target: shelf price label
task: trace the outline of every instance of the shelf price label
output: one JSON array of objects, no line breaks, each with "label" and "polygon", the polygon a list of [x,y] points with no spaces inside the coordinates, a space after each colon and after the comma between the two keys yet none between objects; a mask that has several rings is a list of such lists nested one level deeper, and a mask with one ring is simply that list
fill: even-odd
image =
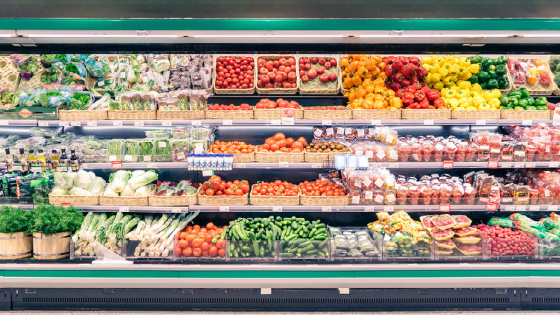
[{"label": "shelf price label", "polygon": [[332,120],[322,120],[322,125],[332,125]]},{"label": "shelf price label", "polygon": [[540,207],[539,205],[530,205],[529,208],[530,211],[539,211]]},{"label": "shelf price label", "polygon": [[479,119],[475,121],[475,124],[478,125],[486,125],[486,120],[483,119]]},{"label": "shelf price label", "polygon": [[[178,207],[171,207],[171,212],[174,213],[182,213],[184,208]],[[186,212],[188,212],[187,210]],[[188,208],[187,209],[188,211]]]},{"label": "shelf price label", "polygon": [[525,163],[525,168],[534,168],[536,167],[536,163],[532,162],[530,163]]},{"label": "shelf price label", "polygon": [[223,120],[222,123],[224,125],[233,125],[233,121],[231,120]]},{"label": "shelf price label", "polygon": [[172,126],[172,122],[170,121],[162,121],[162,126]]},{"label": "shelf price label", "polygon": [[87,126],[94,127],[98,126],[97,125],[97,121],[87,121]]},{"label": "shelf price label", "polygon": [[382,121],[380,120],[372,120],[371,123],[371,125],[380,126],[382,123]]},{"label": "shelf price label", "polygon": [[49,126],[49,122],[47,121],[38,121],[38,126],[41,127],[47,127]]},{"label": "shelf price label", "polygon": [[424,125],[434,125],[434,120],[424,120]]},{"label": "shelf price label", "polygon": [[532,120],[522,120],[522,125],[526,125],[531,126],[532,124]]},{"label": "shelf price label", "polygon": [[282,206],[272,206],[272,211],[275,212],[282,212],[283,209]]},{"label": "shelf price label", "polygon": [[113,126],[122,126],[123,125],[122,121],[113,121]]},{"label": "shelf price label", "polygon": [[0,125],[7,126],[9,125],[9,120],[0,120]]},{"label": "shelf price label", "polygon": [[127,206],[119,206],[118,210],[120,211],[118,212],[129,212],[130,210],[131,209]]},{"label": "shelf price label", "polygon": [[439,206],[439,211],[442,212],[449,212],[450,210],[450,204],[448,203],[441,203]]},{"label": "shelf price label", "polygon": [[201,122],[202,124],[201,120],[191,120],[191,125],[194,126],[201,126]]},{"label": "shelf price label", "polygon": [[61,127],[67,127],[69,126],[69,122],[67,121],[62,121],[57,124]]},{"label": "shelf price label", "polygon": [[111,164],[111,168],[117,170],[122,169],[122,165],[123,167],[122,161],[112,161]]},{"label": "shelf price label", "polygon": [[312,168],[322,168],[322,163],[312,163]]},{"label": "shelf price label", "polygon": [[502,162],[500,166],[500,168],[510,168],[512,167],[512,163],[504,162]]},{"label": "shelf price label", "polygon": [[498,159],[490,159],[488,162],[488,168],[493,169],[497,169],[499,165]]},{"label": "shelf price label", "polygon": [[134,126],[140,126],[140,127],[145,125],[144,122],[145,121],[134,121]]},{"label": "shelf price label", "polygon": [[75,126],[77,127],[81,126],[81,121],[72,121],[71,124],[71,126]]},{"label": "shelf price label", "polygon": [[322,212],[332,212],[332,206],[322,206]]},{"label": "shelf price label", "polygon": [[453,169],[453,167],[454,165],[452,160],[447,160],[443,161],[443,168],[446,169]]},{"label": "shelf price label", "polygon": [[509,205],[505,206],[504,210],[507,211],[514,211],[516,210],[516,206],[512,205]]},{"label": "shelf price label", "polygon": [[279,162],[279,168],[288,168],[289,166],[289,162]]},{"label": "shelf price label", "polygon": [[222,212],[228,212],[229,210],[229,206],[219,206],[219,211]]},{"label": "shelf price label", "polygon": [[385,206],[383,207],[385,212],[392,212],[394,211],[394,207],[392,206]]},{"label": "shelf price label", "polygon": [[526,205],[516,205],[515,208],[516,211],[526,211],[527,208]]},{"label": "shelf price label", "polygon": [[374,206],[364,206],[364,212],[374,212],[375,210]]},{"label": "shelf price label", "polygon": [[547,210],[550,211],[556,211],[558,210],[558,206],[556,205],[548,205]]},{"label": "shelf price label", "polygon": [[498,207],[498,203],[493,202],[489,202],[488,204],[487,202],[486,209],[488,211],[497,211]]},{"label": "shelf price label", "polygon": [[558,163],[560,162],[549,162],[549,167],[552,168],[558,168],[560,164]]},{"label": "shelf price label", "polygon": [[214,170],[210,170],[206,169],[208,170],[203,170],[202,172],[202,176],[207,177],[213,176],[214,174]]},{"label": "shelf price label", "polygon": [[271,120],[271,125],[281,125],[282,123],[282,121],[280,120]]}]

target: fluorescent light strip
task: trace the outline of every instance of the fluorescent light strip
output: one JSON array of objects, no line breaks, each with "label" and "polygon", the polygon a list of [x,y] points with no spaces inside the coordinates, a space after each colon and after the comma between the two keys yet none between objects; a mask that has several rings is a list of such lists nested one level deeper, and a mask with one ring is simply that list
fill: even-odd
[{"label": "fluorescent light strip", "polygon": [[249,34],[200,34],[198,35],[193,35],[193,37],[200,38],[308,38],[312,37],[325,38],[340,38],[344,37],[343,35],[333,34],[284,34],[253,34],[255,35]]},{"label": "fluorescent light strip", "polygon": [[10,34],[0,34],[0,37],[14,37]]},{"label": "fluorescent light strip", "polygon": [[560,37],[560,33],[528,33],[521,36],[526,37],[545,37],[543,38],[550,37]]},{"label": "fluorescent light strip", "polygon": [[418,38],[435,37],[448,38],[463,37],[467,38],[474,37],[488,37],[505,38],[510,36],[507,34],[405,34],[401,35],[395,34],[396,35],[378,34],[363,34],[358,37],[371,38],[377,38],[375,37],[384,38],[397,38],[401,37],[414,38],[414,37]]},{"label": "fluorescent light strip", "polygon": [[169,34],[163,35],[156,34],[146,35],[134,35],[112,34],[28,34],[28,37],[34,37],[41,38],[39,37],[48,38],[175,38],[180,36],[178,35],[167,35]]}]

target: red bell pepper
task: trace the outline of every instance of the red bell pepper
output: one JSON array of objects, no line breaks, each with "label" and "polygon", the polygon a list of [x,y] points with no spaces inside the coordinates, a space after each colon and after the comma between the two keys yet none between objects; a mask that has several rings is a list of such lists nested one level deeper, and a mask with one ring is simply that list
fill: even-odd
[{"label": "red bell pepper", "polygon": [[393,90],[394,91],[396,91],[400,89],[401,87],[401,85],[397,82],[392,82],[389,86],[389,88]]},{"label": "red bell pepper", "polygon": [[419,79],[422,80],[428,73],[428,72],[425,68],[421,67],[419,67],[416,69],[416,73]]},{"label": "red bell pepper", "polygon": [[428,100],[433,101],[440,97],[440,92],[438,90],[434,89],[430,89],[427,94],[427,96]]},{"label": "red bell pepper", "polygon": [[402,63],[404,65],[408,64],[408,62],[409,62],[407,58],[403,56],[399,56],[398,59],[398,61]]},{"label": "red bell pepper", "polygon": [[410,86],[414,86],[416,89],[417,90],[421,89],[424,85],[420,84],[417,79],[415,81],[414,78],[413,76],[410,80],[414,83]]},{"label": "red bell pepper", "polygon": [[403,66],[404,66],[402,62],[398,61],[395,61],[393,65],[395,70],[400,71]]},{"label": "red bell pepper", "polygon": [[402,95],[402,97],[401,97],[404,104],[410,104],[414,103],[415,95],[411,93],[405,90],[405,91]]},{"label": "red bell pepper", "polygon": [[431,89],[429,87],[425,86],[424,85],[421,89],[420,87],[420,91],[425,94],[427,95],[427,94]]},{"label": "red bell pepper", "polygon": [[411,72],[411,65],[409,64],[405,65],[404,65],[401,70],[401,74],[406,77],[410,77],[409,76]]},{"label": "red bell pepper", "polygon": [[388,64],[385,68],[384,70],[387,77],[391,77],[393,74],[393,66],[392,64]]},{"label": "red bell pepper", "polygon": [[423,99],[420,103],[419,101],[420,108],[424,109],[428,109],[430,105],[429,101],[427,99]]},{"label": "red bell pepper", "polygon": [[434,103],[433,101],[435,107],[438,108],[444,108],[445,106],[445,100],[443,98],[439,97],[438,98],[434,100]]},{"label": "red bell pepper", "polygon": [[415,93],[417,89],[416,88],[414,85],[410,85],[406,87],[405,90],[406,92]]},{"label": "red bell pepper", "polygon": [[383,61],[388,65],[391,65],[396,61],[394,56],[387,56],[389,57],[385,57]]},{"label": "red bell pepper", "polygon": [[395,94],[396,97],[401,98],[403,93],[405,92],[405,90],[401,88],[402,89],[398,89]]},{"label": "red bell pepper", "polygon": [[413,95],[415,96],[415,100],[419,102],[423,102],[422,101],[426,100],[426,96],[422,91],[418,91]]},{"label": "red bell pepper", "polygon": [[416,102],[415,102],[411,104],[406,108],[411,109],[420,109],[420,105]]},{"label": "red bell pepper", "polygon": [[409,63],[413,64],[417,66],[421,65],[420,64],[420,62],[419,58],[415,57],[410,57],[409,59]]},{"label": "red bell pepper", "polygon": [[410,85],[411,83],[409,80],[405,79],[400,82],[401,86],[406,87]]},{"label": "red bell pepper", "polygon": [[399,83],[403,81],[405,78],[402,73],[399,73],[395,74],[395,81],[399,82]]}]

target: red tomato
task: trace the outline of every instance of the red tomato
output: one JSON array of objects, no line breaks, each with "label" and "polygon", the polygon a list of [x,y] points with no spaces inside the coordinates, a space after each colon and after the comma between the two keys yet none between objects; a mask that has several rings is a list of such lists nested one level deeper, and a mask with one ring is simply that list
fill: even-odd
[{"label": "red tomato", "polygon": [[193,256],[197,257],[201,256],[202,252],[203,251],[199,248],[194,248],[192,251]]},{"label": "red tomato", "polygon": [[244,194],[242,190],[241,189],[237,189],[236,191],[235,189],[235,195],[238,196],[243,196]]},{"label": "red tomato", "polygon": [[207,189],[206,191],[206,195],[210,196],[214,195],[214,190],[212,189]]},{"label": "red tomato", "polygon": [[191,247],[188,247],[182,250],[182,255],[187,257],[192,255],[193,251]]},{"label": "red tomato", "polygon": [[311,79],[313,79],[317,77],[318,73],[318,71],[314,69],[312,69],[308,71],[307,76]]}]

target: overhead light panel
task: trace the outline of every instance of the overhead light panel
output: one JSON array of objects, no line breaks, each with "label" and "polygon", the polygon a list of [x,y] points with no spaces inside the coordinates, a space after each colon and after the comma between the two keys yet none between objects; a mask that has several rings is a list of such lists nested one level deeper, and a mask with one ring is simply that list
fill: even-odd
[{"label": "overhead light panel", "polygon": [[526,37],[539,37],[544,38],[549,37],[553,38],[554,37],[560,37],[560,33],[528,33],[521,36]]},{"label": "overhead light panel", "polygon": [[363,34],[358,37],[362,37],[369,38],[367,37],[376,38],[395,38],[399,37],[414,38],[427,38],[431,37],[450,38],[460,37],[463,38],[482,38],[486,37],[503,38],[509,37],[509,34],[477,34],[461,33],[456,34],[393,34],[395,35],[387,34]]},{"label": "overhead light panel", "polygon": [[309,38],[313,37],[318,38],[341,38],[345,35],[333,34],[199,34],[197,35],[193,35],[193,37],[198,38]]}]

